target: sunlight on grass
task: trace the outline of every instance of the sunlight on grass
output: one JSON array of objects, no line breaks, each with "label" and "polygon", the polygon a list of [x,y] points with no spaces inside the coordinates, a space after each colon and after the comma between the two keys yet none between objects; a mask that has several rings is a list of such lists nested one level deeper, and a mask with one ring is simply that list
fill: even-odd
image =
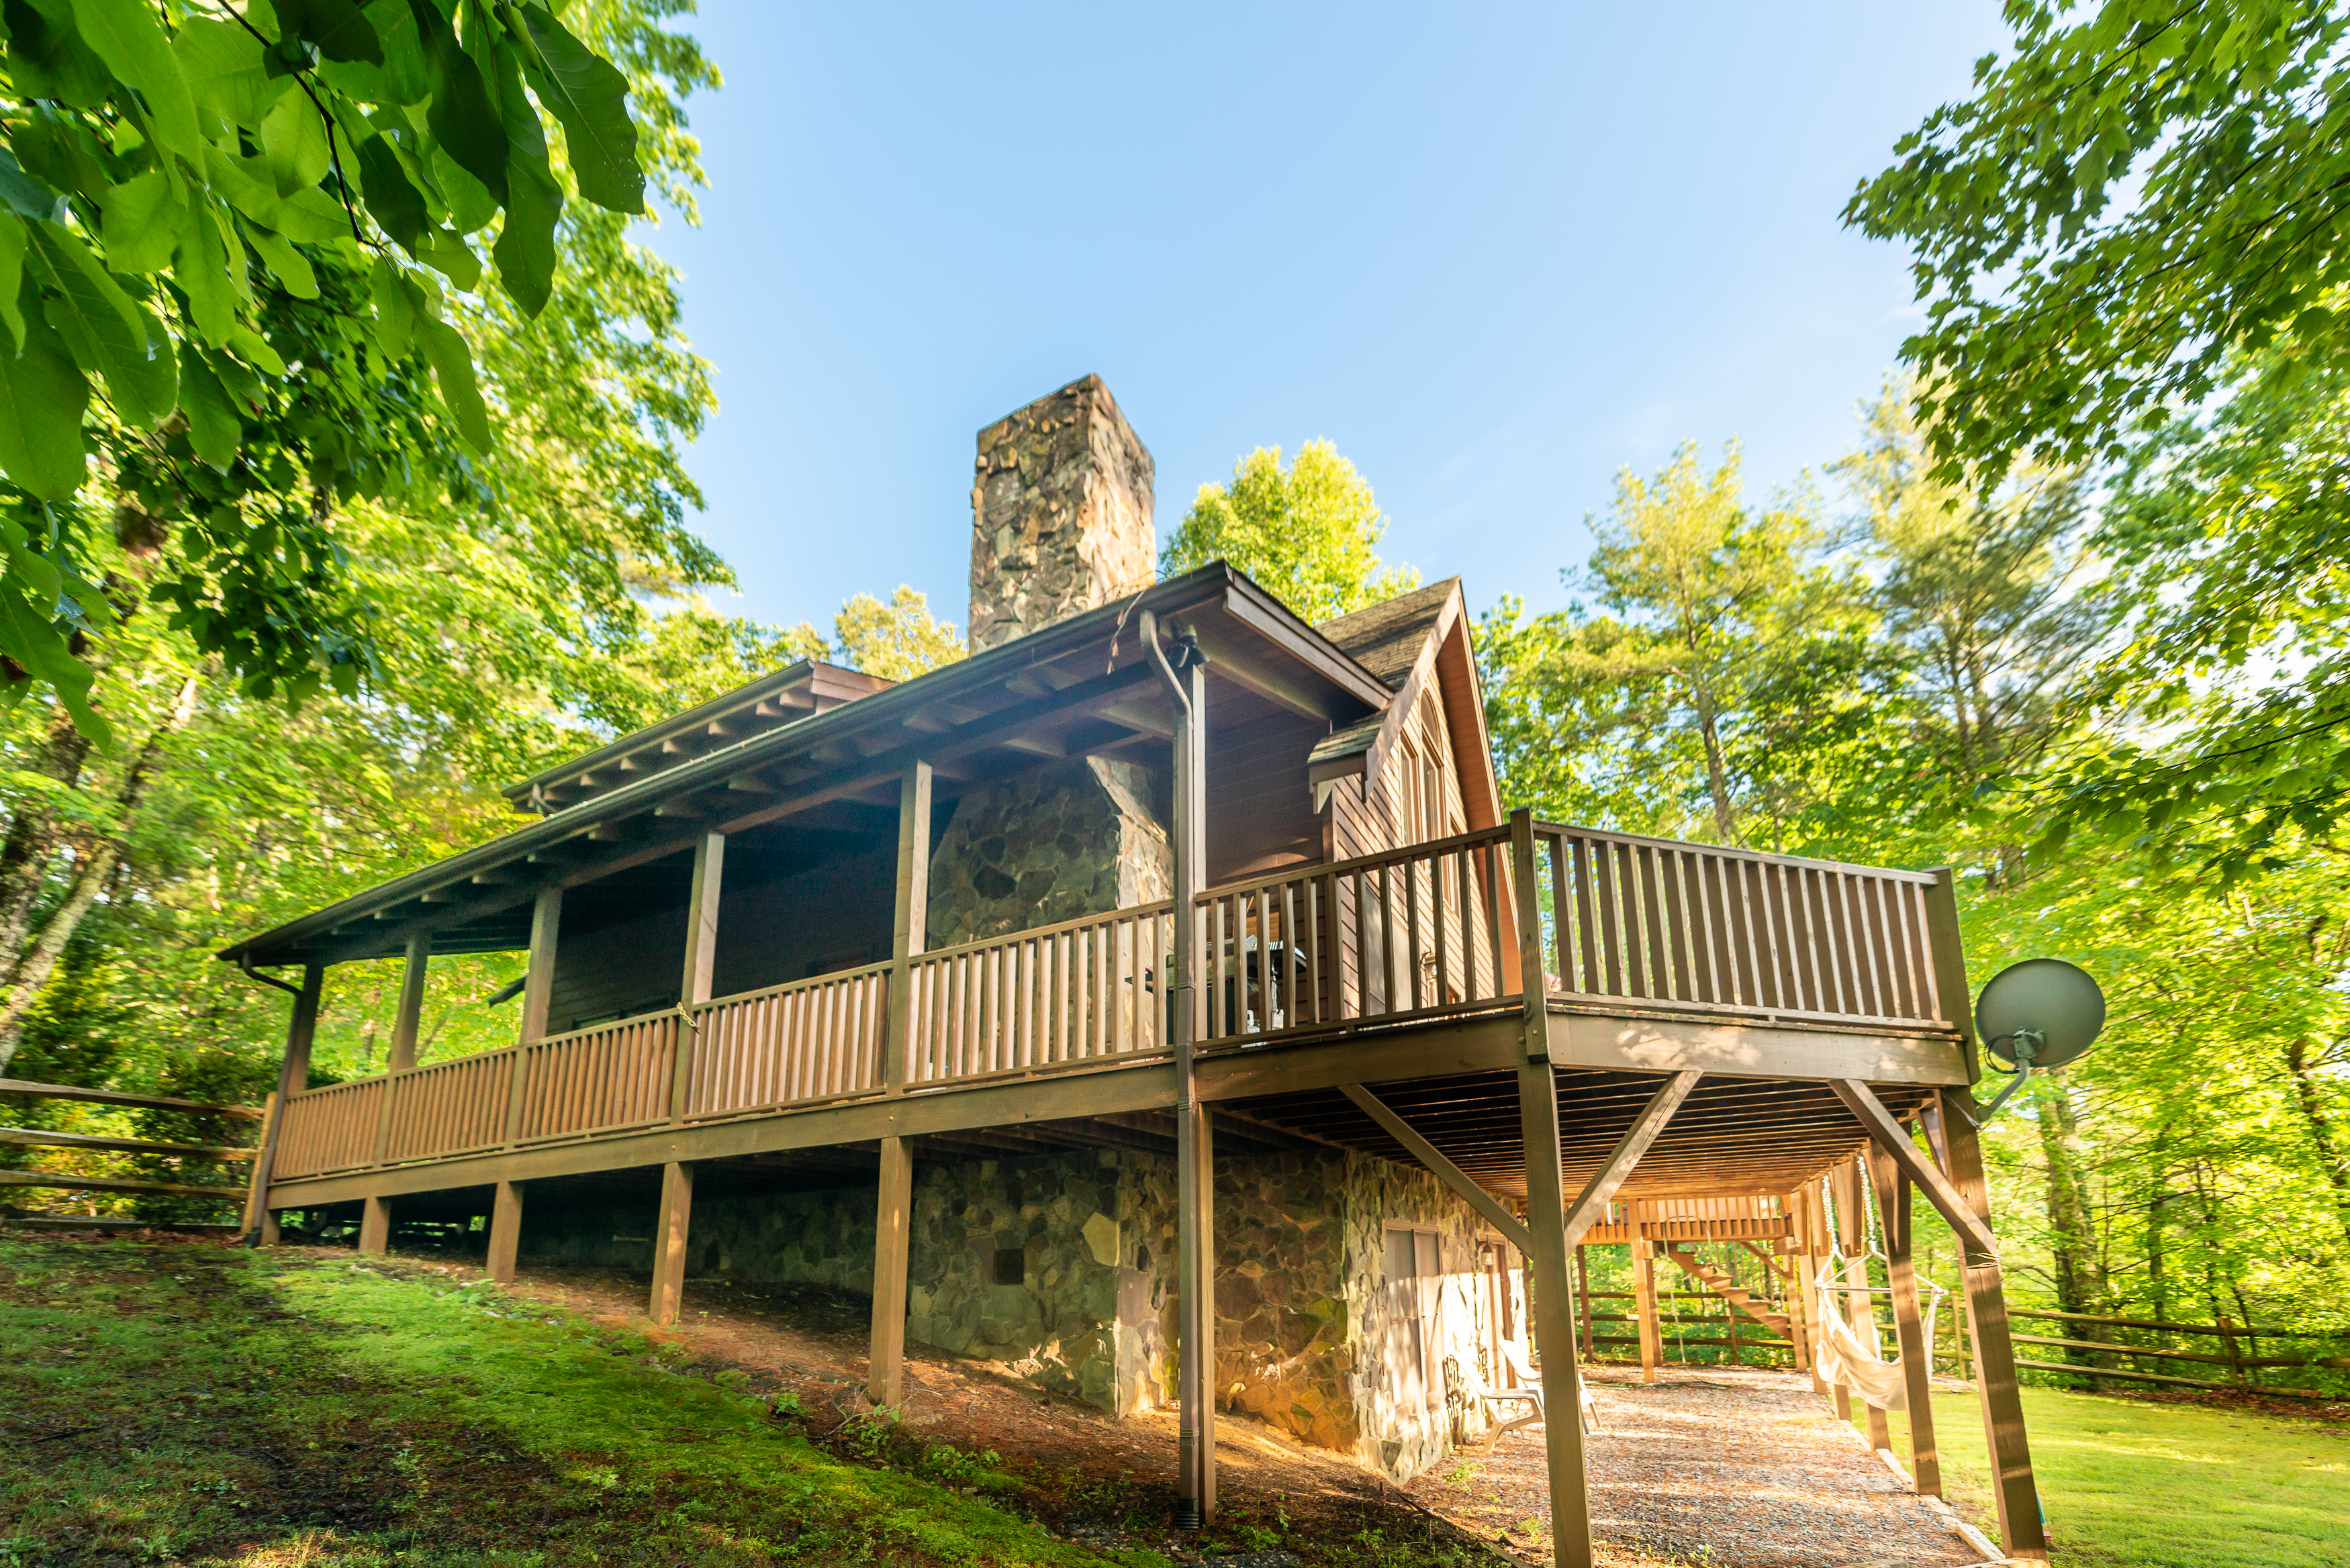
[{"label": "sunlight on grass", "polygon": [[[2023,1397],[2036,1478],[2059,1568],[2344,1568],[2350,1563],[2350,1432],[2338,1424],[2279,1418],[2200,1407],[2145,1404],[2097,1395],[2026,1387]],[[1973,1393],[1936,1394],[1932,1407],[1948,1497],[1971,1522],[1997,1540],[1979,1403]],[[1907,1423],[1898,1413],[1892,1418],[1896,1454],[1908,1455]]]}]

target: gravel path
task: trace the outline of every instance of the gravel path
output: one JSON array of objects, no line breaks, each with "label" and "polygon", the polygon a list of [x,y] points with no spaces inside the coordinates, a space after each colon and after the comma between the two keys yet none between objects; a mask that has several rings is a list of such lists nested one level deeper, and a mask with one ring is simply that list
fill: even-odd
[{"label": "gravel path", "polygon": [[[1588,1440],[1595,1531],[1601,1563],[1625,1567],[1687,1563],[1733,1568],[1957,1568],[1983,1557],[1925,1501],[1912,1496],[1799,1373],[1666,1366],[1659,1385],[1642,1386],[1634,1368],[1588,1367],[1600,1433]],[[1409,1489],[1416,1499],[1488,1541],[1499,1538],[1524,1562],[1548,1563],[1551,1544],[1543,1429],[1537,1423],[1511,1432],[1491,1454],[1471,1451],[1436,1468]]]}]

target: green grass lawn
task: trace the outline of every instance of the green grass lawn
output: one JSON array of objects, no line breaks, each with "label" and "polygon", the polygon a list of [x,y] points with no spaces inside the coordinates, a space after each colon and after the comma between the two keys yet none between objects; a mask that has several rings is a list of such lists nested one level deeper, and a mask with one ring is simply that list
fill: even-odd
[{"label": "green grass lawn", "polygon": [[213,1248],[0,1240],[0,1566],[186,1563],[248,1568],[542,1568],[596,1563],[759,1568],[774,1563],[1164,1567],[1156,1552],[1104,1551],[1055,1538],[995,1498],[1020,1482],[951,1449],[883,1454],[890,1434],[877,1429],[874,1463],[817,1447],[798,1422],[729,1380],[684,1375],[652,1340],[543,1309],[527,1312],[484,1287]]},{"label": "green grass lawn", "polygon": [[[2273,1417],[2210,1407],[2147,1403],[2099,1395],[2026,1387],[2023,1397],[2035,1474],[2059,1568],[2344,1568],[2350,1563],[2350,1428],[2340,1423]],[[1936,1394],[1932,1407],[1947,1496],[1960,1512],[1995,1542],[1998,1538],[1979,1402],[1970,1391]],[[1895,1453],[1907,1460],[1907,1424],[1898,1413],[1893,1417]]]}]

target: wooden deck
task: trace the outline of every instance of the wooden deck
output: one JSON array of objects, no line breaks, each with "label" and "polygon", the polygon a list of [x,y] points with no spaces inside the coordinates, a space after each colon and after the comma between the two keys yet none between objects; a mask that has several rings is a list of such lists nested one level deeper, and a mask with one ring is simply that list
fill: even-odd
[{"label": "wooden deck", "polygon": [[[285,1106],[267,1205],[281,1208],[919,1133],[1164,1109],[1176,1100],[1164,985],[1174,949],[1173,905],[1162,901],[652,1013],[292,1096]],[[1547,1010],[1568,1020],[1557,1067],[1653,1074],[1690,1067],[1754,1079],[1850,1077],[1903,1088],[1964,1085],[1973,1076],[1936,955],[1948,895],[1930,875],[1818,862],[1534,824],[1535,895]],[[1367,1082],[1397,1084],[1510,1071],[1523,1059],[1518,890],[1506,826],[1210,890],[1194,900],[1195,950],[1203,954],[1196,1070],[1202,1100],[1232,1102]]]}]

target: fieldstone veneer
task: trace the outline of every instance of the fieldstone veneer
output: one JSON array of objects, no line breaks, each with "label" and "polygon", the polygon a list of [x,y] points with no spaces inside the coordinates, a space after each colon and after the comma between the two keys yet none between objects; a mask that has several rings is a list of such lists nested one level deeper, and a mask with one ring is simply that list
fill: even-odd
[{"label": "fieldstone veneer", "polygon": [[1128,424],[1098,376],[1088,376],[992,424],[979,434],[974,482],[969,639],[972,652],[980,652],[1146,587],[1154,581],[1153,459]]},{"label": "fieldstone veneer", "polygon": [[972,790],[960,799],[932,859],[927,945],[935,949],[1167,898],[1172,891],[1171,845],[1151,805],[1149,774],[1133,763],[1095,758],[1037,768]]}]

